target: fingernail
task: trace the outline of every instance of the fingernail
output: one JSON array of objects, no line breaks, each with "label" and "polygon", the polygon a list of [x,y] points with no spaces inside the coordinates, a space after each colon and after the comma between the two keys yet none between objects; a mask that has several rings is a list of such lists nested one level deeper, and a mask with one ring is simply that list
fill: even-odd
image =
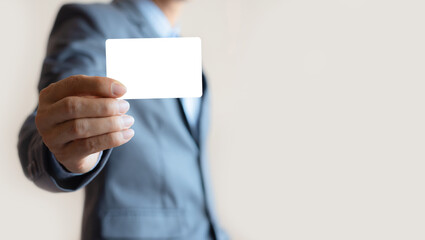
[{"label": "fingernail", "polygon": [[113,82],[112,85],[112,94],[115,96],[122,96],[127,90],[125,86],[116,82]]},{"label": "fingernail", "polygon": [[121,118],[123,122],[124,127],[128,127],[132,126],[134,122],[134,118],[128,115],[124,115],[126,116],[122,116]]},{"label": "fingernail", "polygon": [[119,108],[119,113],[122,114],[126,113],[129,109],[130,108],[130,104],[126,101],[121,99],[118,100]]},{"label": "fingernail", "polygon": [[134,130],[132,129],[128,129],[123,131],[122,130],[122,135],[125,140],[127,140],[133,137],[134,135]]}]

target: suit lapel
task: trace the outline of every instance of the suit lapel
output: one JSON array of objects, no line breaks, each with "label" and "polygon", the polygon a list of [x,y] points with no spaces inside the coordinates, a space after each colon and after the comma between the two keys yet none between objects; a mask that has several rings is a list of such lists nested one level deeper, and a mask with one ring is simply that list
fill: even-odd
[{"label": "suit lapel", "polygon": [[135,1],[127,0],[114,0],[112,3],[112,5],[114,5],[118,7],[118,8],[122,10],[127,14],[124,14],[130,18],[128,19],[130,19],[138,25],[140,25],[141,21],[140,13],[137,7],[134,2]]},{"label": "suit lapel", "polygon": [[199,138],[198,136],[199,141],[198,143],[201,148],[202,148],[206,138],[208,132],[210,116],[209,117],[210,112],[209,105],[209,92],[208,87],[207,80],[203,72],[202,76],[203,86],[203,94],[201,100],[201,107],[199,115],[198,129]]},{"label": "suit lapel", "polygon": [[203,94],[201,98],[200,110],[198,120],[197,129],[198,127],[197,135],[193,132],[191,128],[187,117],[184,110],[183,105],[182,98],[177,99],[181,114],[182,117],[184,121],[186,127],[189,132],[194,139],[198,146],[199,148],[200,144],[201,138],[204,135],[201,133],[203,124],[202,122],[206,120],[204,116],[206,111],[207,111],[207,104],[206,106],[208,96],[207,85],[205,76],[202,73],[202,80]]}]

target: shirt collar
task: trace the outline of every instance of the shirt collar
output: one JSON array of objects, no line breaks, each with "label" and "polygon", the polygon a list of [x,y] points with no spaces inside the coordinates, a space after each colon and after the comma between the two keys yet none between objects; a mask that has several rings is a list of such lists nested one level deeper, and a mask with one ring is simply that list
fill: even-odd
[{"label": "shirt collar", "polygon": [[144,29],[149,32],[157,36],[151,36],[153,37],[175,37],[179,36],[180,30],[178,24],[174,27],[172,27],[168,19],[159,7],[151,0],[131,0],[135,2],[137,8],[141,14],[141,18],[147,23],[145,27],[150,29]]}]

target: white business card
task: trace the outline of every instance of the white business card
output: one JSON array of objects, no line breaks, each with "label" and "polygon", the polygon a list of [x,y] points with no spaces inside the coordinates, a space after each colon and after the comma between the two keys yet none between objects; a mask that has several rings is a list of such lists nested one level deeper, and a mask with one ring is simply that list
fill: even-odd
[{"label": "white business card", "polygon": [[128,99],[180,98],[202,97],[202,63],[201,42],[200,38],[136,38],[134,39],[110,39],[106,40],[106,63],[107,77],[117,80],[124,84],[127,88],[127,93],[121,98]]}]

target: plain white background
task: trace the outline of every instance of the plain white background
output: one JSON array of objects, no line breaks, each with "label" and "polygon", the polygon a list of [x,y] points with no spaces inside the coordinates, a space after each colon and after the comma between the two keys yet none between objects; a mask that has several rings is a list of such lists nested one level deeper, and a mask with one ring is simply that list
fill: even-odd
[{"label": "plain white background", "polygon": [[[424,2],[419,0],[304,0],[300,1],[288,0],[194,0],[187,5],[182,22],[184,36],[200,36],[203,40],[204,64],[213,94],[212,109],[212,128],[210,140],[211,166],[218,212],[223,224],[234,239],[301,239],[347,240],[352,239],[425,239],[425,181],[425,111],[425,65]],[[0,56],[1,82],[0,107],[1,113],[0,136],[0,239],[79,239],[83,192],[54,194],[42,191],[26,180],[21,170],[16,148],[18,131],[27,114],[35,107],[37,99],[36,87],[49,31],[58,9],[64,0],[0,0],[0,26],[1,32]]]}]

